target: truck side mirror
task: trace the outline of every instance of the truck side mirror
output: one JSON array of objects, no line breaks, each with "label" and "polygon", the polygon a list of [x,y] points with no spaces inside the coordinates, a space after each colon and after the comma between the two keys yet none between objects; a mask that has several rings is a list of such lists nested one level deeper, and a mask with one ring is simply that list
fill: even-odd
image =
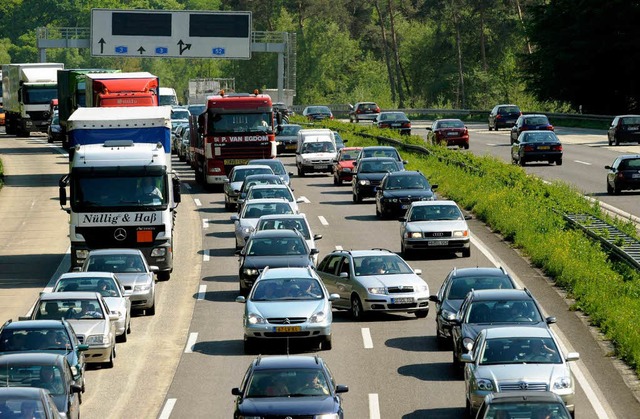
[{"label": "truck side mirror", "polygon": [[174,177],[172,180],[173,191],[174,201],[175,203],[179,203],[181,202],[180,181],[179,179]]},{"label": "truck side mirror", "polygon": [[67,200],[66,189],[64,186],[60,186],[59,189],[59,199],[61,207],[63,207],[67,204]]}]

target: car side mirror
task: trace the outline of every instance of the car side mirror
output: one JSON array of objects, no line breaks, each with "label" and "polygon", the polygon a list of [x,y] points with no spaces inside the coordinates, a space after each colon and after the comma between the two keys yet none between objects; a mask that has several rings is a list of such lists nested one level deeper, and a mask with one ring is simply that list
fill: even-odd
[{"label": "car side mirror", "polygon": [[340,295],[336,293],[334,293],[329,295],[329,301],[335,301],[340,299]]},{"label": "car side mirror", "polygon": [[398,220],[400,222],[405,222],[407,221],[406,217],[399,217]]},{"label": "car side mirror", "polygon": [[340,272],[339,277],[344,278],[349,278],[349,273],[345,272]]},{"label": "car side mirror", "polygon": [[465,363],[473,363],[473,358],[472,354],[466,353],[467,354],[462,354],[461,359],[462,362]]},{"label": "car side mirror", "polygon": [[555,324],[557,321],[556,317],[552,316],[545,318],[545,322],[548,324]]},{"label": "car side mirror", "polygon": [[240,303],[246,303],[246,298],[243,296],[238,296],[237,298],[236,296],[235,302]]},{"label": "car side mirror", "polygon": [[230,220],[233,222],[235,222],[239,220],[239,216],[236,214],[230,216]]},{"label": "car side mirror", "polygon": [[295,174],[292,172],[287,172],[288,177],[289,176],[293,176]]},{"label": "car side mirror", "polygon": [[18,319],[20,321],[31,320],[31,317],[27,316],[19,316]]},{"label": "car side mirror", "polygon": [[82,271],[82,267],[74,267],[72,270],[72,272],[80,272]]},{"label": "car side mirror", "polygon": [[580,356],[578,352],[569,352],[566,356],[564,360],[568,362],[575,361],[579,360]]},{"label": "car side mirror", "polygon": [[79,344],[77,348],[80,352],[89,350],[89,345],[83,344]]},{"label": "car side mirror", "polygon": [[436,303],[440,303],[440,300],[437,295],[430,295],[429,297],[429,301],[436,302]]},{"label": "car side mirror", "polygon": [[237,396],[242,396],[243,393],[242,392],[239,388],[233,388],[231,391],[232,395]]},{"label": "car side mirror", "polygon": [[120,317],[116,314],[109,314],[109,316],[108,316],[110,321],[117,321],[119,318]]},{"label": "car side mirror", "polygon": [[403,160],[402,163],[405,165],[409,163],[407,160]]},{"label": "car side mirror", "polygon": [[70,389],[72,393],[81,393],[82,391],[82,387],[79,385],[74,383],[70,385]]},{"label": "car side mirror", "polygon": [[426,127],[426,130],[428,131],[432,131],[434,130],[430,127]]},{"label": "car side mirror", "polygon": [[237,256],[241,255],[241,250],[236,250],[235,253],[235,255],[239,255]]},{"label": "car side mirror", "polygon": [[472,216],[470,215],[465,215],[464,218],[466,220],[471,220],[472,218]]},{"label": "car side mirror", "polygon": [[336,386],[335,391],[337,393],[344,393],[349,391],[349,390],[348,386],[339,384],[341,385],[339,385]]},{"label": "car side mirror", "polygon": [[419,269],[414,269],[414,273],[417,275],[422,275],[422,270],[418,268]]},{"label": "car side mirror", "polygon": [[223,181],[223,183],[228,183],[231,181],[227,178],[226,177]]},{"label": "car side mirror", "polygon": [[313,236],[314,240],[319,240],[323,238],[324,237],[320,234],[316,234]]},{"label": "car side mirror", "polygon": [[438,184],[433,184],[435,185],[431,185],[431,190],[436,190],[438,188]]},{"label": "car side mirror", "polygon": [[312,255],[319,254],[319,250],[316,248],[310,250],[310,255]]},{"label": "car side mirror", "polygon": [[613,168],[611,166],[607,165],[605,166],[604,167],[604,168],[609,170],[613,170]]}]

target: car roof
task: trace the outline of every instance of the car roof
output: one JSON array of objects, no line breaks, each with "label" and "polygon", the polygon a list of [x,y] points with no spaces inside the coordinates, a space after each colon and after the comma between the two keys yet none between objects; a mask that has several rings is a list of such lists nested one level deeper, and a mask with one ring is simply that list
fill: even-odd
[{"label": "car roof", "polygon": [[351,254],[353,257],[366,256],[393,255],[397,256],[397,254],[388,250],[380,249],[371,249],[367,250],[363,249],[361,250],[333,250],[332,254],[340,253],[345,254]]},{"label": "car roof", "polygon": [[506,327],[486,328],[486,339],[503,338],[517,338],[521,337],[532,338],[547,338],[552,337],[552,332],[547,328],[520,326],[510,326]]},{"label": "car roof", "polygon": [[249,161],[249,166],[257,166],[261,164],[267,166],[271,163],[278,163],[283,164],[281,160],[276,158],[272,159],[254,159]]},{"label": "car roof", "polygon": [[495,106],[501,107],[512,106],[518,107],[518,105],[512,104],[500,104]]},{"label": "car roof", "polygon": [[266,165],[252,164],[251,165],[247,164],[248,165],[238,165],[233,167],[234,172],[235,171],[248,169],[263,168],[267,169],[271,169],[272,168]]},{"label": "car roof", "polygon": [[457,206],[456,202],[451,200],[437,200],[433,201],[415,201],[410,204],[414,207],[423,206],[433,206],[448,205]]},{"label": "car roof", "polygon": [[66,358],[62,355],[53,353],[39,352],[22,352],[18,353],[7,353],[0,356],[0,364],[10,365],[11,364],[21,364],[44,365],[54,365],[62,363]]},{"label": "car roof", "polygon": [[361,149],[366,150],[392,150],[397,151],[397,149],[395,147],[391,146],[366,146]]},{"label": "car roof", "polygon": [[547,115],[541,114],[524,114],[520,116],[524,117],[522,118],[533,117],[547,117]]},{"label": "car roof", "polygon": [[510,391],[502,393],[490,393],[487,397],[486,401],[492,404],[497,404],[519,402],[535,403],[554,402],[562,403],[562,400],[560,396],[550,391],[538,391],[523,390],[519,391]]},{"label": "car roof", "polygon": [[620,159],[633,159],[640,158],[640,154],[628,154],[626,155],[621,155],[617,157]]},{"label": "car roof", "polygon": [[280,179],[280,176],[272,173],[265,173],[261,174],[255,174],[249,175],[245,177],[245,181],[249,180],[258,179],[265,179],[276,178]]},{"label": "car roof", "polygon": [[41,393],[46,390],[38,387],[0,387],[0,395],[4,398],[12,398],[34,400],[40,400],[42,396]]},{"label": "car roof", "polygon": [[287,278],[299,278],[303,277],[310,278],[317,278],[311,273],[309,268],[297,267],[275,267],[263,271],[262,276],[261,274],[260,279]]},{"label": "car roof", "polygon": [[[388,172],[390,177],[397,176],[418,176],[425,177],[424,174],[419,171],[405,171]],[[415,201],[418,202],[420,201]]]},{"label": "car roof", "polygon": [[388,161],[399,162],[398,160],[393,157],[367,157],[360,159],[360,162],[377,161]]},{"label": "car roof", "polygon": [[362,149],[362,147],[344,147],[339,151],[343,152],[350,151],[358,151]]},{"label": "car roof", "polygon": [[321,369],[324,363],[320,357],[296,355],[275,355],[277,356],[259,357],[253,361],[254,370],[261,370],[287,368],[300,368]]},{"label": "car roof", "polygon": [[55,320],[47,319],[45,320],[27,320],[13,321],[4,325],[2,329],[11,330],[34,329],[59,329],[64,327],[62,320]]},{"label": "car roof", "polygon": [[[249,203],[254,204],[258,203],[265,204],[273,204],[284,203],[282,202],[289,204],[289,201],[284,198],[259,198],[257,199],[252,199],[245,202],[245,206],[249,204]],[[254,185],[253,187],[259,185]]]},{"label": "car roof", "polygon": [[261,216],[260,219],[266,219],[264,220],[275,219],[306,219],[306,215],[303,213],[300,213],[296,214],[270,214]]},{"label": "car roof", "polygon": [[112,278],[116,275],[112,272],[91,271],[87,272],[72,272],[64,273],[58,278],[56,282],[62,279],[83,278],[89,277],[94,278]]},{"label": "car roof", "polygon": [[438,119],[433,122],[461,122],[465,123],[460,119],[452,118],[445,118],[441,119]]},{"label": "car roof", "polygon": [[252,190],[267,189],[289,189],[287,185],[283,184],[257,184],[252,186]]},{"label": "car roof", "polygon": [[376,102],[360,102],[356,103],[356,105],[371,104],[377,105]]},{"label": "car roof", "polygon": [[111,248],[109,249],[98,249],[90,251],[88,257],[92,255],[139,255],[145,257],[139,249],[119,248]]},{"label": "car roof", "polygon": [[278,230],[271,229],[266,230],[260,230],[253,233],[249,238],[256,238],[273,237],[277,238],[281,237],[284,238],[297,237],[301,237],[300,233],[296,230],[284,229],[276,229]]},{"label": "car roof", "polygon": [[504,271],[497,267],[469,267],[465,268],[455,268],[455,272],[452,276],[455,278],[461,278],[473,276],[490,276],[501,277],[509,275]]},{"label": "car roof", "polygon": [[52,292],[42,293],[40,296],[40,301],[64,300],[79,299],[99,299],[101,295],[97,292],[75,292]]},{"label": "car roof", "polygon": [[632,117],[640,117],[640,115],[634,114],[624,114],[626,115],[621,115],[615,116],[619,118]]},{"label": "car roof", "polygon": [[474,302],[479,301],[506,300],[520,300],[527,299],[532,300],[533,298],[526,289],[488,289],[484,290],[473,290],[468,294],[472,297]]}]

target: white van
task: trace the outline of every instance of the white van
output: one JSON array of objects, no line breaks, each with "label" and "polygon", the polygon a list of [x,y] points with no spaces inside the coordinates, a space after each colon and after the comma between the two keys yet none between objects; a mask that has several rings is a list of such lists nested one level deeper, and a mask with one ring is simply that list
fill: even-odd
[{"label": "white van", "polygon": [[171,106],[175,106],[179,105],[175,89],[168,87],[160,87],[158,97],[159,106],[164,106],[166,105]]},{"label": "white van", "polygon": [[300,152],[302,148],[302,144],[306,141],[307,138],[314,138],[320,135],[323,136],[328,136],[332,142],[335,148],[337,149],[336,145],[335,138],[333,131],[329,129],[302,129],[298,131],[297,138],[297,147],[296,154]]},{"label": "white van", "polygon": [[303,176],[307,173],[312,172],[332,172],[333,162],[337,154],[335,144],[335,139],[325,133],[310,135],[305,136],[304,142],[298,144],[299,150],[296,154],[296,163],[298,176]]}]

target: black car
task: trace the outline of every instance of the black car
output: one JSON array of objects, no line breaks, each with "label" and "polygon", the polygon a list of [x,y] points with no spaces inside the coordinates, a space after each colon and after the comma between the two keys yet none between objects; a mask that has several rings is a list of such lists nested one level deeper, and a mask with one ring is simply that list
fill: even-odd
[{"label": "black car", "polygon": [[517,285],[514,279],[506,272],[504,268],[482,267],[473,267],[469,268],[454,268],[447,276],[443,282],[437,294],[430,296],[430,300],[436,303],[436,334],[439,346],[444,347],[450,345],[451,341],[451,331],[453,323],[465,297],[471,290],[490,289],[516,289]]},{"label": "black car", "polygon": [[232,394],[236,396],[234,419],[253,417],[272,418],[317,418],[322,417],[343,418],[342,398],[340,394],[349,391],[348,387],[344,385],[337,385],[331,372],[323,359],[317,356],[284,356],[258,357],[252,362],[244,376],[240,387],[232,389]]},{"label": "black car", "polygon": [[25,417],[43,419],[62,419],[63,417],[58,411],[54,401],[50,393],[46,390],[41,388],[23,387],[5,387],[0,389],[0,418],[4,419],[23,418]]},{"label": "black car", "polygon": [[85,391],[84,375],[86,366],[84,352],[88,350],[90,346],[80,343],[72,327],[66,320],[37,320],[7,321],[0,330],[0,355],[18,352],[46,352],[62,355],[66,357],[74,376],[74,380],[82,387],[82,391]]},{"label": "black car", "polygon": [[51,394],[59,412],[65,414],[68,419],[77,419],[81,416],[79,411],[81,386],[74,381],[71,369],[65,357],[61,355],[48,353],[15,353],[0,356],[0,387],[33,387],[46,389]]},{"label": "black car", "polygon": [[488,119],[488,127],[489,131],[495,129],[497,132],[499,128],[511,128],[522,113],[517,105],[509,104],[501,104],[495,106],[490,113]]},{"label": "black car", "polygon": [[549,121],[548,116],[541,114],[529,114],[525,115],[521,115],[517,120],[515,124],[511,129],[510,136],[510,143],[513,144],[517,141],[521,133],[528,131],[554,131],[554,127]]},{"label": "black car", "polygon": [[60,124],[59,117],[57,112],[55,112],[49,124],[48,123],[47,131],[48,143],[52,143],[55,141],[63,141],[63,135],[62,130]]},{"label": "black car", "polygon": [[372,157],[362,159],[358,162],[354,169],[352,180],[352,188],[353,202],[357,203],[362,202],[363,198],[375,197],[376,193],[376,188],[387,174],[387,173],[404,170],[402,163],[390,157]]},{"label": "black car", "polygon": [[286,153],[295,153],[297,146],[297,141],[298,133],[302,127],[296,124],[283,124],[280,131],[276,134],[277,150],[277,154],[280,155]]},{"label": "black car", "polygon": [[381,129],[391,129],[398,130],[400,134],[407,135],[411,135],[411,122],[404,112],[398,111],[387,111],[385,112],[380,112],[374,121],[377,127]]},{"label": "black car", "polygon": [[318,121],[326,119],[335,119],[330,109],[326,106],[308,106],[303,110],[303,114],[307,119],[309,121]]},{"label": "black car", "polygon": [[264,230],[255,232],[247,239],[247,243],[242,250],[236,252],[239,256],[239,289],[241,295],[247,296],[251,288],[262,270],[266,267],[314,267],[313,255],[318,253],[318,249],[309,249],[304,237],[296,230]]},{"label": "black car", "polygon": [[569,419],[573,417],[560,396],[552,391],[540,391],[520,390],[518,391],[496,392],[490,393],[486,396],[477,414],[476,419],[519,418],[542,418]]},{"label": "black car", "polygon": [[615,145],[618,146],[622,142],[632,142],[640,144],[640,115],[623,115],[615,117],[610,126],[607,133],[609,146]]},{"label": "black car", "polygon": [[403,160],[400,154],[396,148],[391,146],[366,146],[361,149],[356,159],[356,165],[358,161],[364,158],[373,157],[389,157],[405,165],[409,163],[405,160]]},{"label": "black car", "polygon": [[607,194],[618,194],[623,190],[636,190],[640,189],[640,154],[636,154],[634,155],[622,155],[617,157],[614,161],[611,166],[605,166],[605,169],[608,169],[607,178]]},{"label": "black car", "polygon": [[511,147],[511,159],[513,164],[518,164],[523,167],[527,162],[540,161],[545,161],[551,164],[555,162],[557,166],[563,164],[563,148],[560,141],[554,132],[546,131],[526,131],[521,134]]},{"label": "black car", "polygon": [[481,330],[488,328],[515,326],[548,327],[548,325],[557,322],[555,317],[544,318],[541,309],[528,289],[486,289],[484,290],[472,290],[466,296],[456,316],[452,321],[453,360],[454,366],[462,366],[461,356],[472,348],[473,343]]},{"label": "black car", "polygon": [[380,186],[376,188],[376,216],[380,218],[400,215],[406,213],[412,202],[417,201],[435,200],[436,198],[434,191],[438,185],[431,185],[423,174],[417,171],[400,171],[387,174],[382,180]]}]

